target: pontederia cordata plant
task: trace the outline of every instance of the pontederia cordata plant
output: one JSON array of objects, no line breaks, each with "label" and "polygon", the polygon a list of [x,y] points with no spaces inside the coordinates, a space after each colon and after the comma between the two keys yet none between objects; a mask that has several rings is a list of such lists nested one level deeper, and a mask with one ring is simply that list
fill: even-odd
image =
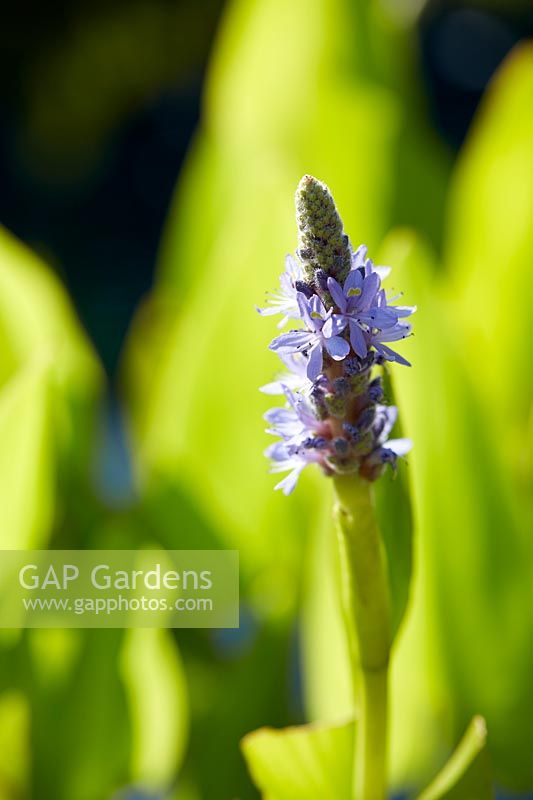
[{"label": "pontederia cordata plant", "polygon": [[275,471],[289,471],[276,487],[288,494],[292,491],[303,468],[313,462],[334,479],[337,499],[335,512],[338,522],[343,599],[360,714],[354,770],[354,797],[376,800],[385,795],[386,771],[387,676],[391,638],[388,587],[382,546],[372,504],[371,483],[412,446],[408,439],[389,439],[397,414],[397,407],[385,404],[381,378],[375,371],[389,361],[409,366],[409,362],[389,345],[410,336],[411,326],[406,320],[416,309],[396,304],[398,297],[389,297],[381,285],[389,270],[384,267],[375,267],[364,244],[353,250],[328,187],[308,174],[300,182],[295,196],[299,239],[296,257],[288,256],[279,294],[274,295],[270,304],[261,314],[283,313],[282,325],[291,319],[301,321],[302,327],[277,335],[269,348],[279,354],[290,373],[262,390],[285,395],[287,406],[267,411],[268,431],[280,439],[266,450]]},{"label": "pontederia cordata plant", "polygon": [[[352,800],[384,800],[387,789],[387,710],[388,672],[393,634],[391,622],[391,597],[385,551],[373,502],[372,486],[389,465],[394,471],[398,459],[412,448],[409,439],[390,437],[398,415],[396,407],[387,403],[380,373],[389,363],[411,366],[393,344],[411,335],[409,319],[416,307],[401,305],[398,295],[393,296],[381,286],[391,269],[374,265],[364,244],[353,250],[328,187],[310,175],[302,177],[295,196],[299,240],[296,256],[287,256],[279,291],[271,295],[269,306],[258,311],[263,315],[282,314],[280,329],[290,322],[291,330],[278,334],[269,347],[280,356],[287,371],[262,389],[264,393],[285,396],[285,405],[266,412],[267,432],[279,439],[266,450],[275,471],[289,473],[275,486],[287,495],[293,491],[303,468],[312,463],[333,480],[335,492],[334,514],[338,538],[340,598],[348,644],[357,715],[350,762],[349,794]],[[294,778],[294,746],[301,755],[305,748],[308,761],[328,754],[329,771],[350,732],[338,727],[327,730],[322,741],[315,730],[303,738],[294,732],[287,736],[285,754],[292,782],[282,796],[315,798],[318,765],[307,789],[304,779]],[[248,738],[245,747],[254,775],[270,797],[277,798],[280,782],[277,777],[274,792],[268,778],[282,752],[279,739],[264,739],[259,741]],[[460,747],[460,768],[448,767],[445,775],[455,785],[484,744],[484,723],[478,719]],[[428,797],[442,797],[437,790],[430,787]],[[322,785],[332,787],[326,774]]]}]

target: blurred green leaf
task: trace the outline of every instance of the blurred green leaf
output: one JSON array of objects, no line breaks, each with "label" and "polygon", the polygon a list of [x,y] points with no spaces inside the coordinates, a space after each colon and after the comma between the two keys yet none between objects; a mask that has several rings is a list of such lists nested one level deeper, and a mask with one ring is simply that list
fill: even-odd
[{"label": "blurred green leaf", "polygon": [[183,756],[187,740],[188,718],[188,705],[185,678],[178,650],[172,638],[171,632],[163,629],[146,628],[142,629],[131,629],[126,632],[121,659],[122,674],[125,683],[130,711],[132,736],[131,779],[135,783],[151,790],[165,790],[176,778]]},{"label": "blurred green leaf", "polygon": [[494,795],[491,785],[490,775],[485,751],[486,737],[486,728],[485,721],[480,717],[475,717],[472,721],[463,738],[449,760],[429,786],[419,795],[418,800],[490,800]]},{"label": "blurred green leaf", "polygon": [[33,253],[4,229],[0,229],[0,341],[2,345],[0,357],[0,385],[22,364],[42,353],[52,360],[59,384],[74,394],[78,394],[99,379],[100,373],[92,352],[75,316],[67,296],[57,279]]},{"label": "blurred green leaf", "polygon": [[[482,392],[491,396],[487,406],[495,436],[506,445],[510,468],[518,471],[518,478],[523,480],[523,435],[530,411],[533,389],[532,370],[526,367],[531,361],[530,327],[533,298],[533,271],[530,264],[533,247],[533,116],[533,45],[527,44],[519,47],[510,55],[495,77],[479,111],[454,175],[451,190],[446,258],[451,280],[449,293],[456,301],[463,328],[463,344],[471,360],[483,359],[483,369],[473,369],[473,377]],[[531,496],[531,473],[522,499],[527,502]]]},{"label": "blurred green leaf", "polygon": [[1,548],[22,549],[43,546],[49,534],[54,514],[55,484],[54,478],[55,454],[52,418],[52,380],[50,363],[37,359],[22,370],[0,390],[0,476],[0,506],[2,510],[2,525],[0,531],[0,544]]},{"label": "blurred green leaf", "polygon": [[[450,292],[457,296],[470,357],[475,357],[481,351],[491,353],[482,370],[475,370],[474,374],[484,390],[490,390],[494,415],[514,409],[516,420],[506,418],[502,430],[510,424],[523,424],[524,417],[529,411],[532,386],[531,370],[523,368],[530,360],[530,319],[528,314],[533,300],[533,271],[531,267],[531,254],[533,250],[533,136],[533,45],[526,44],[513,51],[496,75],[479,111],[456,169],[451,187],[446,258],[451,280]],[[504,332],[508,329],[512,314],[512,340],[506,340]],[[501,380],[502,374],[512,374],[512,380]]]},{"label": "blurred green leaf", "polygon": [[0,800],[14,800],[26,796],[29,770],[29,711],[26,699],[20,691],[10,690],[0,694]]},{"label": "blurred green leaf", "polygon": [[267,800],[308,800],[315,797],[324,800],[348,800],[351,796],[351,784],[355,726],[353,721],[337,725],[310,725],[280,730],[262,729],[246,736],[242,742],[242,748],[254,781]]},{"label": "blurred green leaf", "polygon": [[[92,800],[96,797],[109,797],[113,789],[128,783],[131,740],[127,702],[118,667],[124,631],[92,629],[79,632],[62,631],[59,638],[54,630],[28,631],[29,652],[25,662],[25,679],[31,707],[32,796],[53,797],[59,800]],[[65,652],[66,645],[68,668],[59,668],[58,653]],[[74,632],[74,642],[70,641]]]},{"label": "blurred green leaf", "polygon": [[375,484],[374,492],[378,523],[385,546],[391,594],[391,616],[392,634],[396,637],[408,604],[411,583],[412,565],[412,544],[413,524],[406,463],[400,462],[395,475],[388,472]]},{"label": "blurred green leaf", "polygon": [[[533,778],[527,743],[532,739],[531,714],[516,711],[533,708],[533,694],[530,678],[533,660],[528,632],[533,621],[532,473],[527,444],[531,421],[531,357],[529,325],[533,295],[531,256],[533,248],[533,117],[530,100],[533,92],[533,50],[526,44],[511,54],[492,82],[462,153],[452,185],[447,245],[444,252],[449,276],[429,286],[425,301],[435,320],[420,330],[417,319],[415,347],[422,354],[421,335],[429,344],[423,361],[438,360],[429,381],[423,378],[420,392],[431,396],[432,415],[419,408],[415,439],[441,466],[428,462],[425,479],[414,469],[429,551],[424,554],[434,580],[435,624],[441,638],[447,679],[452,685],[461,721],[478,709],[486,717],[492,732],[489,745],[499,781],[518,788],[531,786]],[[405,414],[415,400],[402,373]],[[415,280],[419,268],[411,261],[404,276]],[[468,595],[468,614],[462,601]],[[418,457],[415,446],[413,465]]]},{"label": "blurred green leaf", "polygon": [[[532,620],[531,588],[533,555],[531,542],[524,536],[527,526],[517,515],[512,499],[511,476],[505,466],[503,447],[490,424],[490,398],[478,392],[474,383],[476,364],[464,358],[461,327],[454,303],[430,266],[431,257],[410,234],[402,233],[390,238],[384,250],[388,261],[395,264],[398,282],[419,305],[414,337],[404,350],[413,362],[413,370],[396,370],[395,383],[404,425],[415,444],[409,461],[414,490],[418,536],[417,572],[413,595],[415,600],[404,637],[400,638],[393,668],[393,695],[395,702],[393,746],[398,774],[408,779],[407,763],[419,761],[405,734],[406,727],[416,732],[427,751],[426,765],[434,761],[440,735],[446,741],[453,735],[450,724],[452,707],[459,725],[478,708],[495,732],[489,743],[499,776],[509,784],[526,785],[532,779],[526,751],[531,734],[528,716],[516,717],[516,703],[530,708],[533,698],[529,678],[532,654],[524,620]],[[422,683],[409,679],[416,663],[425,675]]]},{"label": "blurred green leaf", "polygon": [[0,228],[0,431],[2,442],[0,453],[0,501],[3,511],[3,521],[0,539],[1,546],[12,548],[37,547],[46,543],[54,519],[59,474],[71,476],[86,468],[92,433],[92,416],[100,382],[100,371],[88,344],[74,316],[66,295],[55,277],[31,252],[4,230]]},{"label": "blurred green leaf", "polygon": [[332,492],[331,491],[321,513],[313,527],[305,562],[302,609],[300,621],[302,648],[303,673],[306,712],[312,721],[334,722],[348,713],[354,713],[354,704],[352,678],[350,673],[348,648],[345,630],[341,614],[339,585],[337,581],[338,561],[338,547],[334,531],[332,515]]}]

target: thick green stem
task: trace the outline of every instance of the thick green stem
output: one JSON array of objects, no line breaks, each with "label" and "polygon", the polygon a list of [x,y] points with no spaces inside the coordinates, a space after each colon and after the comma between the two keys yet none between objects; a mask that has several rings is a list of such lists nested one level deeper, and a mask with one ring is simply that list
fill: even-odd
[{"label": "thick green stem", "polygon": [[354,769],[353,800],[385,800],[387,784],[387,688],[390,647],[390,607],[386,559],[373,505],[372,485],[357,475],[335,476],[336,503],[335,512],[337,521],[340,559],[342,603],[349,644],[353,680],[358,702],[358,715]]}]

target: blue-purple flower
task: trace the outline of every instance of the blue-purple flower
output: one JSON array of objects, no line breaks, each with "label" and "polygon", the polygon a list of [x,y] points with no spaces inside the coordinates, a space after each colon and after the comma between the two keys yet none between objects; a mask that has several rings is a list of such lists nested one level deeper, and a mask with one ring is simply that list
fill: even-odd
[{"label": "blue-purple flower", "polygon": [[368,351],[369,343],[365,334],[373,329],[382,329],[392,327],[397,322],[398,317],[394,310],[388,308],[377,302],[380,289],[380,277],[375,271],[365,276],[361,269],[354,269],[348,274],[343,287],[331,276],[327,281],[327,286],[332,298],[340,312],[338,316],[348,326],[350,343],[356,355],[364,359]]},{"label": "blue-purple flower", "polygon": [[350,347],[347,341],[339,336],[344,327],[342,320],[338,315],[333,315],[331,310],[327,312],[319,296],[313,295],[309,300],[303,293],[297,292],[297,299],[300,315],[307,327],[302,330],[294,330],[276,337],[270,345],[270,349],[281,354],[288,354],[300,352],[305,352],[307,357],[307,376],[311,382],[316,380],[322,371],[324,349],[335,360],[342,360],[349,354]]},{"label": "blue-purple flower", "polygon": [[275,485],[275,490],[280,489],[285,495],[289,495],[294,490],[301,472],[308,464],[315,463],[320,463],[320,458],[317,452],[309,449],[301,448],[291,453],[285,442],[276,442],[265,450],[265,455],[272,460],[271,473],[286,472],[290,473]]},{"label": "blue-purple flower", "polygon": [[373,451],[363,460],[362,473],[370,478],[375,470],[380,475],[383,465],[389,464],[394,467],[399,457],[404,456],[412,449],[412,441],[406,437],[389,439],[388,438],[396,422],[398,411],[395,406],[378,405],[376,409],[376,413],[373,425],[373,430],[375,438],[375,445]]},{"label": "blue-purple flower", "polygon": [[266,394],[273,395],[280,395],[284,394],[287,388],[295,392],[299,392],[306,395],[312,387],[312,383],[307,379],[307,358],[300,352],[294,353],[283,353],[278,355],[288,371],[280,375],[277,380],[260,387],[260,391]]},{"label": "blue-purple flower", "polygon": [[302,280],[303,276],[302,267],[292,255],[287,255],[285,261],[285,269],[280,278],[280,290],[269,293],[268,303],[270,303],[269,307],[257,310],[261,315],[268,316],[281,313],[284,316],[278,324],[279,328],[283,327],[290,318],[299,318],[299,312],[297,298],[297,290],[296,286],[297,282]]},{"label": "blue-purple flower", "polygon": [[409,336],[411,332],[411,325],[408,323],[398,323],[393,326],[382,330],[378,329],[371,333],[369,339],[369,344],[386,360],[399,363],[408,366],[412,366],[406,359],[383,342],[392,342],[399,341]]},{"label": "blue-purple flower", "polygon": [[279,335],[270,343],[270,349],[279,355],[289,372],[261,389],[267,394],[284,394],[287,405],[267,411],[268,433],[281,438],[265,452],[272,461],[272,471],[290,473],[275,486],[287,494],[294,489],[299,475],[307,464],[317,463],[326,475],[358,472],[365,480],[376,480],[388,464],[395,468],[397,458],[407,453],[411,445],[408,439],[388,439],[397,418],[397,408],[384,403],[381,379],[373,372],[388,360],[409,366],[409,362],[388,345],[410,336],[411,326],[405,319],[417,309],[394,304],[398,297],[388,297],[380,282],[390,273],[390,267],[374,266],[364,245],[353,251],[327,186],[306,175],[300,183],[297,193],[297,218],[300,236],[296,258],[288,257],[281,281],[281,291],[273,298],[271,307],[260,312],[265,315],[283,313],[282,325],[288,318],[301,320],[302,327]]}]

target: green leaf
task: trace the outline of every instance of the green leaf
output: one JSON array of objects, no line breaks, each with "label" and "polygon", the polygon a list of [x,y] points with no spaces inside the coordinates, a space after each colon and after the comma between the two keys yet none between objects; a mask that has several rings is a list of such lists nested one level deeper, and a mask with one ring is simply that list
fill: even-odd
[{"label": "green leaf", "polygon": [[[375,505],[379,529],[385,545],[389,582],[391,594],[391,617],[392,635],[396,636],[406,611],[410,595],[412,568],[412,542],[413,528],[408,471],[406,464],[400,459],[396,474],[387,473],[374,485]],[[395,402],[393,395],[390,399]]]},{"label": "green leaf", "polygon": [[[474,374],[483,392],[490,392],[493,423],[498,426],[499,435],[507,437],[514,431],[514,446],[521,451],[522,442],[518,432],[523,428],[529,412],[533,383],[532,370],[524,367],[531,362],[530,339],[530,311],[533,300],[533,271],[531,267],[531,254],[533,250],[533,122],[533,46],[528,43],[516,48],[506,60],[494,79],[479,111],[454,175],[451,191],[446,261],[452,282],[450,289],[459,299],[458,307],[464,327],[464,345],[473,360],[481,353],[491,353],[482,370],[475,370]],[[509,327],[512,313],[512,347],[503,333]],[[512,380],[502,380],[502,374],[512,375]]]},{"label": "green leaf", "polygon": [[0,228],[0,366],[0,385],[17,371],[20,366],[42,354],[52,362],[60,385],[71,394],[78,396],[89,387],[94,387],[100,377],[99,369],[89,344],[75,316],[67,295],[54,275],[33,253],[4,229]]},{"label": "green leaf", "polygon": [[162,629],[146,628],[142,629],[131,629],[126,632],[121,658],[122,673],[126,688],[131,718],[132,751],[131,762],[131,775],[132,781],[151,790],[163,790],[175,780],[184,754],[188,730],[188,706],[185,679],[180,657],[170,631]]},{"label": "green leaf", "polygon": [[39,547],[46,543],[55,516],[59,474],[71,476],[86,467],[93,429],[92,420],[94,404],[99,389],[100,372],[89,346],[75,318],[67,297],[57,280],[35,255],[0,227],[0,440],[0,504],[2,511],[0,546],[12,548]]},{"label": "green leaf", "polygon": [[[396,778],[407,779],[411,764],[422,770],[455,732],[445,726],[439,709],[450,706],[459,725],[477,709],[486,717],[492,730],[490,745],[498,778],[512,785],[527,786],[532,772],[526,751],[531,737],[530,715],[515,716],[516,705],[531,709],[533,697],[529,675],[532,667],[530,642],[526,632],[533,623],[531,595],[533,553],[527,525],[527,507],[520,516],[512,499],[515,489],[506,461],[505,447],[491,424],[491,396],[479,391],[475,372],[485,369],[485,359],[465,359],[461,318],[456,314],[457,300],[450,298],[431,265],[431,257],[415,238],[404,232],[390,238],[387,260],[395,265],[397,283],[406,289],[406,302],[416,299],[420,309],[416,316],[415,335],[403,350],[413,363],[412,370],[396,370],[395,381],[401,416],[414,447],[408,461],[414,488],[418,569],[413,594],[414,601],[403,636],[399,640],[393,666],[393,757]],[[405,729],[415,732],[421,744],[414,749]],[[528,624],[516,626],[517,608]],[[422,680],[412,678],[415,663]]]},{"label": "green leaf", "polygon": [[33,630],[28,632],[27,641],[30,648],[24,663],[29,672],[25,674],[31,712],[32,795],[52,796],[58,800],[89,800],[94,797],[108,797],[116,787],[127,784],[129,776],[129,758],[131,745],[127,701],[118,668],[123,632],[117,629],[100,630],[94,629],[81,631],[63,630],[58,633],[53,630]]},{"label": "green leaf", "polygon": [[54,474],[56,453],[53,436],[52,380],[50,363],[36,358],[5,385],[0,391],[0,487],[0,506],[2,510],[2,525],[0,529],[0,548],[20,549],[43,546],[49,534],[54,514],[55,491]]},{"label": "green leaf", "polygon": [[485,749],[486,741],[486,725],[484,719],[478,716],[474,718],[457,748],[449,760],[429,786],[419,795],[418,800],[489,800],[494,797]]},{"label": "green leaf", "polygon": [[16,690],[8,690],[0,694],[0,800],[12,800],[27,796],[29,767],[29,734],[30,720],[28,704],[24,695]]},{"label": "green leaf", "polygon": [[267,800],[308,800],[315,797],[324,800],[350,800],[355,728],[353,721],[333,726],[316,724],[278,730],[266,728],[250,734],[243,739],[242,748],[254,781]]},{"label": "green leaf", "polygon": [[340,604],[340,592],[338,580],[338,548],[332,517],[333,491],[325,504],[312,529],[305,563],[304,592],[300,623],[303,660],[305,665],[304,686],[307,715],[313,721],[332,722],[348,713],[354,713],[353,683],[351,675],[348,645]]}]

